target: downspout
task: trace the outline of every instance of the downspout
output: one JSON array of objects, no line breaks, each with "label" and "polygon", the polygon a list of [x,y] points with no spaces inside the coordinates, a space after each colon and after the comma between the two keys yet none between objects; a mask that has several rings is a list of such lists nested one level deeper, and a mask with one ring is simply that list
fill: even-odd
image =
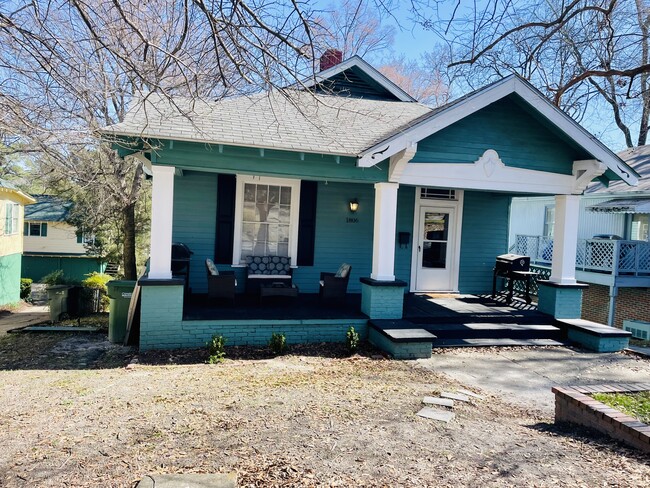
[{"label": "downspout", "polygon": [[615,286],[610,286],[609,301],[608,326],[614,327],[615,312],[616,306],[616,297],[618,293],[618,287],[614,285]]}]

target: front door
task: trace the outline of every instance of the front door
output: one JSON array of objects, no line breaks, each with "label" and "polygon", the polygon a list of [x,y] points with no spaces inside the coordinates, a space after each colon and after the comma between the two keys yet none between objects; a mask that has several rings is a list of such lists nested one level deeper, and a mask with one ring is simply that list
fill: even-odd
[{"label": "front door", "polygon": [[419,225],[419,234],[417,244],[416,287],[417,291],[451,291],[453,287],[455,269],[454,264],[456,217],[456,208],[446,207],[432,207],[424,206],[420,208]]}]

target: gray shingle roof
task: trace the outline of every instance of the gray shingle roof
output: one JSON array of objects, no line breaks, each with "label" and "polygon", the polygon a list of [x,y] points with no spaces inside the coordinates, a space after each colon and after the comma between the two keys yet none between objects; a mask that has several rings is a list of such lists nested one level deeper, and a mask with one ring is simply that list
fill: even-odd
[{"label": "gray shingle roof", "polygon": [[132,105],[123,122],[101,129],[106,134],[191,141],[218,144],[246,146],[294,151],[356,156],[365,149],[393,134],[409,127],[431,112],[430,108],[418,103],[408,102],[369,100],[327,95],[315,95],[311,93],[293,90],[275,91],[213,102],[176,98],[171,101],[153,93]]},{"label": "gray shingle roof", "polygon": [[25,206],[25,221],[31,221],[62,222],[66,219],[73,205],[71,201],[59,197],[48,195],[33,195],[36,199],[36,203]]}]

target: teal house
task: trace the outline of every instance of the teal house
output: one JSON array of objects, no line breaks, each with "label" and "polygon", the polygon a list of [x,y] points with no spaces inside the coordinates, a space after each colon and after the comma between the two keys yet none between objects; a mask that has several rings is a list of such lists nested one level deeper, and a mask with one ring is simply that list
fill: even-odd
[{"label": "teal house", "polygon": [[[230,344],[264,344],[273,332],[285,332],[288,342],[342,341],[350,324],[365,334],[369,319],[401,319],[406,295],[421,292],[479,294],[491,291],[494,257],[507,252],[509,207],[513,195],[552,195],[556,201],[555,244],[551,278],[541,286],[539,309],[556,317],[579,317],[581,287],[575,280],[576,225],[579,197],[591,180],[637,182],[637,174],[599,141],[553,105],[523,79],[512,75],[440,108],[432,108],[419,103],[357,56],[344,61],[331,56],[322,59],[320,74],[298,87],[217,101],[176,99],[172,102],[152,95],[133,106],[122,123],[102,129],[105,137],[114,140],[122,155],[142,161],[153,178],[150,272],[142,281],[140,348],[201,347],[214,334],[223,334]],[[300,294],[296,297],[278,297],[249,276],[253,259],[275,257],[289,258],[291,283]],[[324,290],[322,272],[337,272],[344,263],[350,266],[345,297],[324,306],[304,307],[304,314],[295,311]],[[230,285],[237,291],[234,303],[212,303],[208,293],[211,272],[206,270],[206,259],[213,261],[220,275],[234,275]],[[181,242],[193,251],[183,277],[176,276],[171,244]],[[336,308],[344,302],[356,304],[355,313],[336,315]],[[274,303],[263,308],[264,314],[254,315],[257,302],[250,294]]]}]

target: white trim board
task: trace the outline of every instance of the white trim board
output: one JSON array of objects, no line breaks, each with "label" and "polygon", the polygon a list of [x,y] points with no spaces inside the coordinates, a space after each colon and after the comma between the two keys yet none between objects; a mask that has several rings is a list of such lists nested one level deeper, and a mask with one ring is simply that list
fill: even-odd
[{"label": "white trim board", "polygon": [[528,82],[517,76],[512,75],[487,87],[448,107],[436,112],[425,120],[369,148],[358,155],[357,166],[362,167],[371,167],[429,136],[513,93],[517,94],[533,108],[580,146],[604,164],[624,181],[635,186],[638,182],[638,174],[592,135],[566,114],[556,107]]}]

